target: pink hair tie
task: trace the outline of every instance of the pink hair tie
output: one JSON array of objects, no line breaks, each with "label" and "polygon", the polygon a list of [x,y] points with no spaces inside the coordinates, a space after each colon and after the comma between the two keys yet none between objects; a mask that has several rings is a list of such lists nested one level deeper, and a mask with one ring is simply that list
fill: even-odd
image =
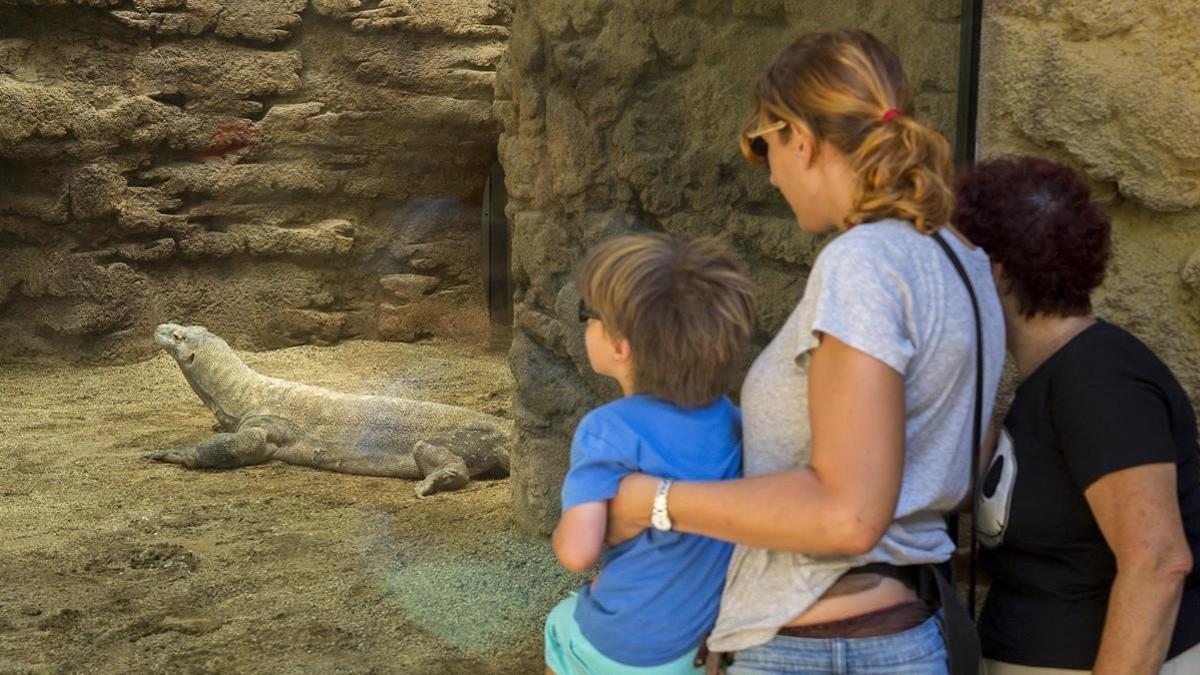
[{"label": "pink hair tie", "polygon": [[893,121],[897,117],[904,115],[904,113],[901,109],[895,108],[889,108],[882,114],[882,123],[887,124]]}]

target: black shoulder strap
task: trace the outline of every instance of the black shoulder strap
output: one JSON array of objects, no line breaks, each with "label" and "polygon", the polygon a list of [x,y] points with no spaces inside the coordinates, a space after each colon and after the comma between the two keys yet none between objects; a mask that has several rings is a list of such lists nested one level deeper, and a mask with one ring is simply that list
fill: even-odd
[{"label": "black shoulder strap", "polygon": [[[957,256],[939,231],[931,235],[946,254],[965,285],[973,308],[976,337],[976,374],[974,404],[974,419],[971,450],[970,494],[973,508],[977,497],[976,493],[982,430],[984,365],[983,354],[983,337],[980,312],[976,295],[966,272]],[[969,538],[969,573],[968,610],[972,619],[975,615],[976,597],[976,560],[977,550],[975,529],[972,522]]]}]

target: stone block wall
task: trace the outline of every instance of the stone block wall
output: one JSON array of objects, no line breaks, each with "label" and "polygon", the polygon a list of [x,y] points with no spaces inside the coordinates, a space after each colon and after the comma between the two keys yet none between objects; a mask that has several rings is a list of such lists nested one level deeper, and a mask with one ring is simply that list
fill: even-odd
[{"label": "stone block wall", "polygon": [[165,320],[205,324],[240,348],[267,348],[356,337],[410,340],[434,334],[462,339],[486,338],[487,322],[481,278],[480,201],[500,128],[492,114],[494,70],[508,43],[512,4],[504,0],[0,0],[0,359],[130,360],[150,355],[152,326]]},{"label": "stone block wall", "polygon": [[981,76],[980,157],[1033,154],[1065,162],[1088,176],[1097,195],[1106,203],[1114,224],[1114,254],[1106,280],[1096,297],[1097,314],[1136,333],[1168,363],[1196,403],[1200,403],[1200,217],[1200,64],[1197,59],[1200,29],[1200,3],[1169,0],[1010,0],[985,4]]},{"label": "stone block wall", "polygon": [[869,28],[899,51],[908,69],[916,97],[918,114],[952,138],[956,99],[960,2],[953,0],[898,2],[790,0],[609,0],[517,0],[509,51],[497,76],[496,115],[503,123],[499,154],[507,173],[508,215],[513,228],[514,336],[509,358],[519,387],[515,405],[519,441],[513,461],[514,503],[518,521],[529,530],[548,531],[559,514],[558,492],[567,463],[570,435],[583,413],[617,394],[615,386],[593,375],[586,361],[571,275],[578,257],[588,246],[619,232],[641,229],[664,231],[688,237],[719,233],[730,237],[761,289],[758,344],[780,326],[798,299],[820,242],[799,232],[787,208],[761,170],[747,165],[737,149],[737,133],[750,108],[750,89],[754,76],[783,47],[802,32],[842,26]]}]

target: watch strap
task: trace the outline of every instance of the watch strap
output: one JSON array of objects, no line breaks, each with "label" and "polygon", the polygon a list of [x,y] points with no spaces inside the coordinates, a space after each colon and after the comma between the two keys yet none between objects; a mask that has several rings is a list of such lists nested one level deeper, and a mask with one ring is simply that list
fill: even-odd
[{"label": "watch strap", "polygon": [[668,506],[668,497],[673,481],[670,479],[661,479],[657,488],[653,503],[651,515],[651,523],[654,528],[665,531],[669,531],[674,526],[669,517]]}]

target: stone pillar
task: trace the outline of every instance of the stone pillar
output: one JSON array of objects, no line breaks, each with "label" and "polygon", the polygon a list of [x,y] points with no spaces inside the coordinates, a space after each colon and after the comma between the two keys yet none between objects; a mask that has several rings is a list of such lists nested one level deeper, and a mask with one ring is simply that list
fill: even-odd
[{"label": "stone pillar", "polygon": [[619,232],[641,229],[663,231],[687,237],[719,233],[728,236],[749,266],[760,289],[759,345],[782,323],[801,294],[807,271],[820,242],[802,235],[763,171],[746,165],[737,148],[737,133],[750,108],[750,89],[754,76],[782,47],[803,32],[846,25],[866,27],[897,48],[910,71],[919,115],[952,137],[956,99],[959,2],[950,0],[896,3],[759,0],[641,1],[517,0],[510,51],[497,76],[496,115],[504,125],[499,151],[507,176],[509,218],[513,228],[514,338],[509,358],[518,386],[515,410],[519,438],[512,466],[516,520],[530,531],[548,532],[559,515],[559,491],[567,463],[570,436],[583,413],[618,394],[615,386],[593,375],[586,361],[571,275],[578,256],[590,245]]}]

